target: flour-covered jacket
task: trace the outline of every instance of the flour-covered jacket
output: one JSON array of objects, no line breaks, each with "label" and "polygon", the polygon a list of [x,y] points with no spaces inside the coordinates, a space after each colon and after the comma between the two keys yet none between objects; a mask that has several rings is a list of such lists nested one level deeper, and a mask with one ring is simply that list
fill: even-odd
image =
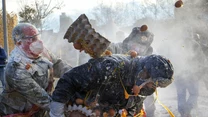
[{"label": "flour-covered jacket", "polygon": [[59,77],[66,71],[72,68],[68,65],[63,63],[63,61],[62,61],[51,54],[51,60],[49,60],[45,57],[39,57],[39,58],[35,60],[27,58],[21,50],[17,47],[14,47],[16,48],[12,51],[5,70],[5,81],[6,85],[1,95],[0,96],[0,110],[5,114],[11,114],[15,113],[26,112],[30,110],[34,104],[39,106],[42,108],[48,108],[49,103],[51,99],[49,95],[46,90],[48,86],[49,82],[49,69],[52,68],[54,69],[54,77]]},{"label": "flour-covered jacket", "polygon": [[[111,43],[108,48],[108,50],[109,50],[114,54],[128,54],[129,50],[130,52],[129,48],[127,48],[125,43]],[[156,54],[156,52],[154,52],[155,50],[154,51],[152,46],[149,46],[147,50],[143,53],[138,54],[141,56],[145,56],[153,54],[153,53]],[[139,47],[139,44],[138,45]]]},{"label": "flour-covered jacket", "polygon": [[[131,116],[136,111],[136,106],[142,104],[144,98],[141,98],[141,96],[147,96],[152,94],[155,90],[147,87],[143,87],[140,91],[139,96],[133,96],[126,100],[124,94],[124,88],[131,95],[131,90],[135,83],[139,86],[146,81],[140,78],[138,74],[143,71],[144,66],[150,74],[151,78],[154,82],[158,82],[159,87],[165,87],[169,85],[173,80],[172,76],[173,72],[173,69],[170,63],[161,57],[156,55],[153,55],[145,57],[141,57],[131,58],[130,56],[120,55],[113,55],[111,56],[106,56],[99,58],[90,60],[86,63],[80,66],[74,68],[64,74],[59,80],[52,97],[53,101],[65,104],[74,98],[80,98],[84,100],[88,92],[91,92],[91,94],[86,101],[87,105],[95,101],[95,98],[99,104],[99,107],[102,108],[102,111],[108,110],[108,108],[113,107],[117,110],[124,108],[128,111]],[[51,113],[55,113],[57,117],[61,117],[61,113],[60,115],[56,114],[61,112],[63,111],[56,111],[61,109],[57,105],[53,106],[53,102],[51,108]]]}]

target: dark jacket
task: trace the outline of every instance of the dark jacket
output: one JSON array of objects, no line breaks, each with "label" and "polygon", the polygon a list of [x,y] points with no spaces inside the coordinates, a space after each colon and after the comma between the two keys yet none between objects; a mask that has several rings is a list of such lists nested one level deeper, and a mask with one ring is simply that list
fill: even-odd
[{"label": "dark jacket", "polygon": [[[104,110],[110,107],[115,107],[116,109],[120,109],[124,108],[130,112],[135,112],[136,104],[142,104],[143,100],[143,96],[151,95],[154,91],[154,89],[142,88],[139,94],[141,96],[133,97],[128,98],[130,99],[125,99],[124,95],[124,87],[129,94],[131,94],[131,90],[133,86],[139,79],[138,74],[143,68],[146,63],[143,59],[138,57],[132,59],[130,56],[120,55],[115,55],[111,56],[107,56],[96,59],[91,59],[87,63],[80,66],[76,67],[64,74],[62,78],[59,80],[52,97],[53,100],[61,103],[66,103],[70,101],[74,102],[74,99],[79,98],[86,99],[86,94],[91,92],[91,95],[87,98],[86,103],[90,103],[95,101],[95,99],[98,99],[99,106]],[[172,80],[173,71],[170,76],[165,78],[168,80]],[[169,69],[171,71],[173,70],[170,66]],[[122,84],[125,85],[123,88]]]},{"label": "dark jacket", "polygon": [[3,66],[5,66],[7,57],[6,53],[4,49],[0,47],[0,67]]}]

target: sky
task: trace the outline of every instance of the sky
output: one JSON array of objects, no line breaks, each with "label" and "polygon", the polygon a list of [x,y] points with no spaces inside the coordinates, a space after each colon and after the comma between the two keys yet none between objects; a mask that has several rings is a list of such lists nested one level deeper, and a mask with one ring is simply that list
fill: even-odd
[{"label": "sky", "polygon": [[[65,6],[66,7],[62,8],[62,11],[73,10],[77,10],[77,9],[81,10],[85,10],[91,8],[96,5],[97,1],[98,0],[72,0],[74,1],[70,0],[64,0]],[[8,12],[16,12],[20,9],[18,8],[19,6],[18,7],[19,3],[18,5],[17,0],[5,0],[7,5],[6,8]],[[2,1],[0,4],[2,7]],[[32,0],[27,0],[30,1],[34,1]]]},{"label": "sky", "polygon": [[[98,4],[98,3],[103,2],[105,4],[116,4],[118,2],[123,2],[125,3],[131,1],[135,1],[143,3],[150,3],[148,4],[156,3],[156,0],[63,0],[65,5],[61,10],[62,11],[79,10],[85,11],[86,10],[92,8]],[[15,12],[19,11],[19,5],[18,0],[5,0],[6,2],[6,8],[8,12]],[[0,4],[1,5],[0,7],[2,7],[2,1]],[[27,0],[29,2],[34,0]],[[46,2],[49,0],[45,0]]]},{"label": "sky", "polygon": [[[87,12],[91,10],[91,9],[97,5],[102,2],[107,5],[114,5],[118,3],[118,2],[122,2],[125,3],[134,1],[135,2],[143,4],[156,4],[156,1],[158,0],[63,0],[64,4],[64,6],[59,10],[55,10],[51,17],[49,18],[48,18],[47,22],[56,22],[52,27],[55,32],[57,32],[59,27],[58,23],[59,19],[58,19],[60,14],[63,12],[64,12],[68,15],[74,20],[81,14],[83,13],[87,14]],[[17,12],[21,9],[20,5],[20,1],[24,1],[24,3],[26,3],[30,4],[30,3],[35,0],[5,0],[6,2],[6,6],[7,12],[19,13]],[[45,3],[49,3],[48,0],[44,0]],[[52,0],[52,3],[55,3],[56,1],[57,0]],[[0,7],[2,7],[2,1],[0,4]]]},{"label": "sky", "polygon": [[[97,0],[73,0],[73,3],[72,0],[64,0],[65,6],[62,10],[63,11],[71,10],[73,9],[77,9],[84,10],[92,7],[96,5]],[[8,12],[15,12],[19,11],[19,7],[18,0],[5,0],[6,2],[6,8]],[[2,1],[0,4],[2,8]],[[30,1],[34,1],[32,0],[27,0]],[[80,4],[81,3],[83,4]]]}]

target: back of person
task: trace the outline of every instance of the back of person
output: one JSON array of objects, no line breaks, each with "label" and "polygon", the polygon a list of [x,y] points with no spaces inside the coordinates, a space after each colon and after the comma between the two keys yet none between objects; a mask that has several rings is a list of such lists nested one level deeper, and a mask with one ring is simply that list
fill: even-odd
[{"label": "back of person", "polygon": [[[161,56],[156,55],[152,55],[144,57],[134,57],[122,55],[116,54],[118,55],[105,56],[98,58],[92,59],[86,63],[82,65],[75,67],[69,71],[64,74],[59,80],[54,92],[52,96],[53,101],[50,104],[50,113],[51,117],[63,117],[64,115],[65,107],[68,106],[69,113],[76,110],[80,111],[80,108],[87,106],[88,109],[84,109],[86,110],[90,109],[89,116],[93,112],[96,107],[102,111],[95,116],[102,116],[105,112],[108,113],[112,116],[119,116],[120,112],[125,109],[129,116],[133,117],[136,113],[141,111],[140,105],[142,105],[143,97],[150,95],[154,92],[156,87],[153,86],[157,82],[157,86],[162,87],[166,87],[172,82],[173,68],[169,60]],[[150,84],[152,86],[147,85],[145,87],[145,82],[149,82]],[[77,104],[78,108],[74,108],[73,104]],[[81,94],[83,95],[77,95],[77,93]],[[110,111],[114,113],[110,114]],[[156,69],[159,67],[161,69]]]}]

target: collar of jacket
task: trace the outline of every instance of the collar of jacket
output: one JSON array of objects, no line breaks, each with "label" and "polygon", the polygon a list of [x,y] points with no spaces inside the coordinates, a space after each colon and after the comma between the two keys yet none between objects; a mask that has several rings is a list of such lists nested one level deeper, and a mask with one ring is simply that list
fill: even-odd
[{"label": "collar of jacket", "polygon": [[16,46],[13,51],[12,51],[9,59],[8,62],[14,61],[18,63],[21,62],[26,65],[29,64],[36,63],[40,61],[42,61],[46,62],[49,66],[49,68],[52,68],[53,64],[53,63],[49,61],[49,60],[44,57],[42,57],[40,56],[39,58],[35,59],[31,59],[25,56],[25,54]]}]

